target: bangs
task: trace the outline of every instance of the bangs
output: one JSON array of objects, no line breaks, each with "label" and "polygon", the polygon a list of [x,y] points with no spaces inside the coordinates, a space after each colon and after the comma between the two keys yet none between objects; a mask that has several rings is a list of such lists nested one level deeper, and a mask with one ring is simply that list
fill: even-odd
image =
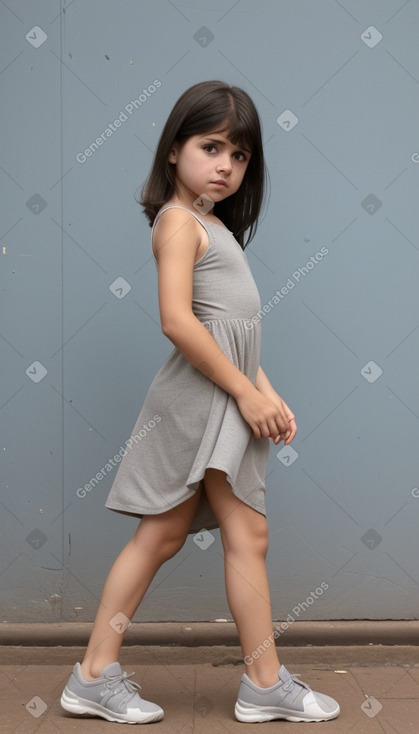
[{"label": "bangs", "polygon": [[225,121],[227,124],[225,130],[229,131],[227,137],[232,144],[242,147],[249,150],[251,154],[257,145],[257,142],[254,127],[254,121],[249,120],[246,116],[242,114],[232,105],[227,116],[226,115]]},{"label": "bangs", "polygon": [[217,122],[220,127],[212,130],[210,132],[227,134],[227,138],[231,143],[247,150],[251,153],[256,146],[256,141],[252,123],[243,116],[238,113],[233,103],[225,115],[225,107],[219,113],[220,118]]},{"label": "bangs", "polygon": [[229,92],[218,90],[216,94],[212,93],[204,105],[202,97],[195,114],[190,114],[188,120],[184,122],[179,138],[184,138],[194,135],[199,135],[213,133],[228,133],[227,137],[232,144],[245,148],[251,153],[258,146],[260,133],[259,127],[255,122],[254,116],[234,99]]}]

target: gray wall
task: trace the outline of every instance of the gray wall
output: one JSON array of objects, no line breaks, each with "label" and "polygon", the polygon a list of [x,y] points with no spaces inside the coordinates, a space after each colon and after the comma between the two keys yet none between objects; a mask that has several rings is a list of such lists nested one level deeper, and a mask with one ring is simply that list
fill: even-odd
[{"label": "gray wall", "polygon": [[[137,1],[21,2],[0,4],[3,40],[0,69],[3,132],[0,177],[2,185],[1,260],[1,542],[0,575],[3,621],[91,621],[110,564],[134,531],[137,522],[103,508],[116,468],[109,471],[83,499],[76,494],[126,443],[154,374],[173,348],[159,327],[155,267],[150,252],[150,231],[133,194],[146,177],[161,128],[175,100],[191,83],[218,78],[248,90],[260,111],[271,181],[271,200],[247,254],[264,303],[262,365],[276,388],[296,413],[299,431],[291,449],[271,446],[267,503],[271,537],[269,565],[275,619],[417,618],[418,610],[418,362],[419,352],[418,279],[419,73],[417,36],[419,5],[415,0],[261,0]],[[158,573],[136,620],[208,620],[230,616],[225,599],[222,554],[218,530],[208,546],[190,536],[183,550]],[[81,155],[119,116],[120,123],[91,156]]]}]

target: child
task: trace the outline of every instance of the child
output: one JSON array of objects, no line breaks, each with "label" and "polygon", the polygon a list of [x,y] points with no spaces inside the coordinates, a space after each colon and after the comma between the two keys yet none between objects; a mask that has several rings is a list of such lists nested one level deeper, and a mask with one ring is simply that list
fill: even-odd
[{"label": "child", "polygon": [[[340,711],[338,703],[291,676],[279,662],[273,636],[271,608],[265,561],[268,544],[264,482],[270,442],[290,444],[296,433],[295,416],[270,383],[259,364],[261,327],[256,315],[262,305],[243,250],[254,234],[263,198],[265,171],[259,117],[252,101],[244,91],[215,80],[192,85],[177,101],[161,134],[151,172],[142,192],[142,202],[152,230],[152,249],[158,271],[159,306],[162,330],[175,347],[153,380],[133,432],[135,443],[123,458],[105,506],[142,518],[134,535],[117,558],[109,574],[83,662],[76,664],[61,699],[62,707],[74,713],[92,713],[114,722],[144,723],[162,719],[163,709],[139,697],[138,685],[130,680],[117,661],[123,636],[111,623],[115,616],[127,621],[132,618],[159,567],[183,546],[188,533],[219,526],[224,550],[227,598],[238,632],[246,666],[235,707],[236,718],[243,722],[260,722],[276,719],[295,721],[322,721],[337,717]],[[252,656],[262,645],[263,653]]]}]

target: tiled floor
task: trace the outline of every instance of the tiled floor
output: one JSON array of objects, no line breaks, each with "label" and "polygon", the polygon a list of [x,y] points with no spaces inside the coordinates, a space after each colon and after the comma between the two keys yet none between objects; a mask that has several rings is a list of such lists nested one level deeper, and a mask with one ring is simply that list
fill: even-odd
[{"label": "tiled floor", "polygon": [[[333,721],[310,724],[279,721],[262,724],[241,724],[234,719],[234,706],[241,675],[243,671],[239,648],[223,646],[188,648],[152,647],[131,646],[123,650],[121,662],[127,672],[136,671],[136,679],[142,686],[142,695],[162,706],[166,712],[164,720],[149,725],[155,734],[229,734],[287,733],[346,734],[419,734],[419,648],[395,646],[327,647],[286,648],[281,659],[292,673],[296,673],[315,690],[324,692],[338,700],[341,707],[341,715]],[[5,734],[66,734],[72,732],[113,734],[120,731],[121,725],[93,718],[71,716],[61,709],[59,699],[74,662],[81,657],[82,648],[34,648],[2,647],[0,651],[0,731]]]}]

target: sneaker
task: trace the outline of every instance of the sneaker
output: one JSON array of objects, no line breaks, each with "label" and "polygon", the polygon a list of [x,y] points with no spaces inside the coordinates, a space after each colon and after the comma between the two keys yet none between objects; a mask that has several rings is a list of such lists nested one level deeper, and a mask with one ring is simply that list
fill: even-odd
[{"label": "sneaker", "polygon": [[255,685],[245,673],[242,677],[238,697],[235,707],[235,716],[238,721],[251,723],[256,722],[265,722],[277,719],[283,719],[294,722],[310,722],[325,721],[337,717],[340,712],[339,704],[331,697],[311,690],[309,686],[290,674],[283,664],[279,671],[280,682],[268,688],[261,688]]},{"label": "sneaker", "polygon": [[122,671],[119,662],[109,664],[103,671],[102,677],[87,682],[83,677],[80,664],[76,663],[68,683],[61,696],[61,706],[67,711],[77,714],[89,714],[102,717],[108,721],[120,723],[146,723],[161,720],[165,712],[157,705],[142,699],[136,691],[142,687],[137,683],[128,679],[136,673],[128,674]]}]

